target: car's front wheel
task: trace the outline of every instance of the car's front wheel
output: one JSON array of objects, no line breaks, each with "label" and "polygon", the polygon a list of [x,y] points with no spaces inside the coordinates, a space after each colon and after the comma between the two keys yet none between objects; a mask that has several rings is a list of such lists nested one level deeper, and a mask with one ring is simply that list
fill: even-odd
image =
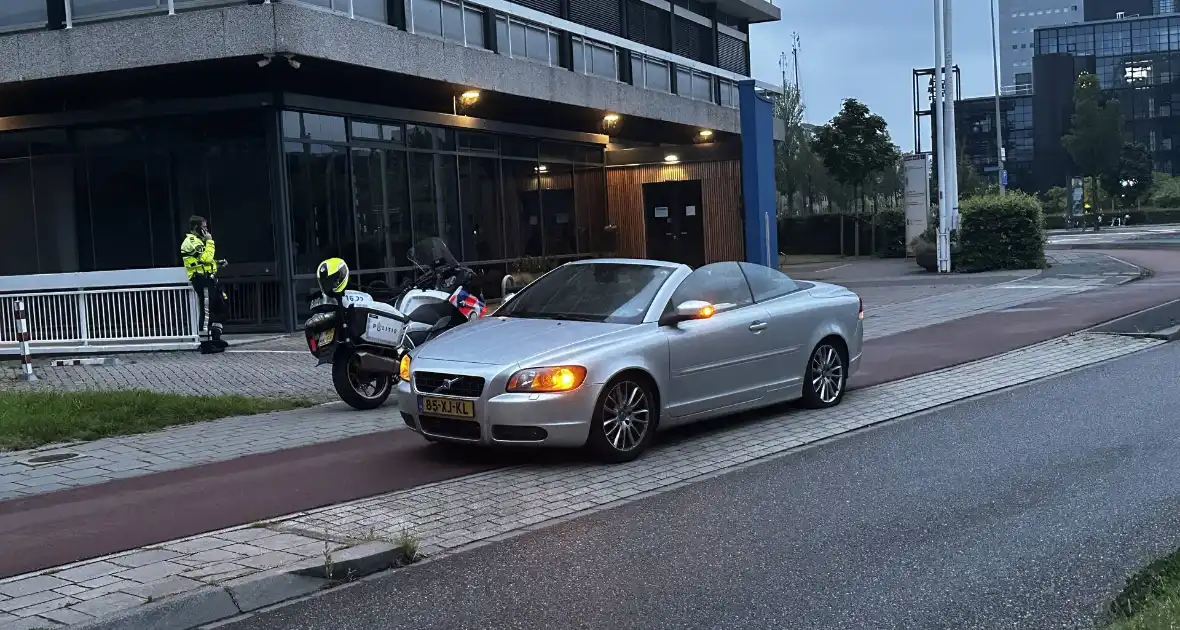
[{"label": "car's front wheel", "polygon": [[845,392],[847,380],[847,360],[844,349],[833,340],[825,339],[816,346],[809,358],[803,384],[803,401],[806,406],[812,408],[827,408],[837,405],[841,400]]},{"label": "car's front wheel", "polygon": [[648,448],[654,436],[659,412],[651,386],[642,379],[625,375],[610,381],[603,390],[595,407],[587,444],[598,458],[609,463],[621,463],[635,460]]}]

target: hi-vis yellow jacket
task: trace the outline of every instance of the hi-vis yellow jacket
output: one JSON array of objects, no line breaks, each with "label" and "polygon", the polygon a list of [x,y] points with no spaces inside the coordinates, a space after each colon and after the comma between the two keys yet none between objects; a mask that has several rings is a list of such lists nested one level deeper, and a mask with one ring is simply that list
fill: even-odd
[{"label": "hi-vis yellow jacket", "polygon": [[196,273],[208,276],[216,275],[218,266],[215,257],[215,243],[211,238],[205,241],[191,233],[187,233],[181,245],[180,250],[182,261],[190,281]]}]

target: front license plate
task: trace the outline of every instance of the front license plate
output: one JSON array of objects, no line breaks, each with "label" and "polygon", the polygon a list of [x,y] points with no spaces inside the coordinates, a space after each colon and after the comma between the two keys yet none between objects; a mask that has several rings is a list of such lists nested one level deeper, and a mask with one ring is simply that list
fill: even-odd
[{"label": "front license plate", "polygon": [[472,401],[424,396],[419,396],[419,411],[424,414],[454,417],[470,418],[474,417],[474,406]]},{"label": "front license plate", "polygon": [[330,329],[323,332],[318,335],[318,346],[324,346],[330,344],[334,341],[334,329]]}]

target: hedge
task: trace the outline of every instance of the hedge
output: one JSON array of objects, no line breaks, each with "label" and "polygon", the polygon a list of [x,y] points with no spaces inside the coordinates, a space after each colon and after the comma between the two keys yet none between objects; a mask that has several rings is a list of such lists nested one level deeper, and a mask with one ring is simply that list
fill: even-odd
[{"label": "hedge", "polygon": [[[1103,216],[1105,225],[1109,225],[1109,219],[1113,216],[1131,216],[1127,221],[1127,225],[1153,225],[1175,223],[1180,223],[1180,209],[1174,208],[1146,208],[1142,209],[1122,210],[1108,210],[1098,212]],[[1060,229],[1065,228],[1065,217],[1060,214],[1054,214],[1044,216],[1045,229]],[[1094,219],[1094,214],[1087,214],[1085,217],[1087,225],[1093,225]]]},{"label": "hedge", "polygon": [[[888,209],[869,215],[814,214],[799,216],[780,216],[778,222],[779,249],[787,255],[854,255],[859,234],[860,253],[888,257],[906,257],[904,211],[899,209]],[[875,245],[876,251],[870,251]]]},{"label": "hedge", "polygon": [[958,270],[972,272],[1012,269],[1046,268],[1044,252],[1046,238],[1044,233],[1042,208],[1036,197],[1015,190],[1003,195],[992,194],[973,197],[963,202],[960,207],[959,240],[961,251],[954,265]]}]

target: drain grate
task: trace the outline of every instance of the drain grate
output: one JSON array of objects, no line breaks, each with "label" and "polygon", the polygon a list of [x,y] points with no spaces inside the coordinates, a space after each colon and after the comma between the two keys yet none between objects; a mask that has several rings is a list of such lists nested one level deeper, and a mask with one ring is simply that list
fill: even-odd
[{"label": "drain grate", "polygon": [[80,458],[83,454],[75,452],[59,452],[35,456],[22,461],[20,463],[30,466],[37,466],[60,463]]}]

